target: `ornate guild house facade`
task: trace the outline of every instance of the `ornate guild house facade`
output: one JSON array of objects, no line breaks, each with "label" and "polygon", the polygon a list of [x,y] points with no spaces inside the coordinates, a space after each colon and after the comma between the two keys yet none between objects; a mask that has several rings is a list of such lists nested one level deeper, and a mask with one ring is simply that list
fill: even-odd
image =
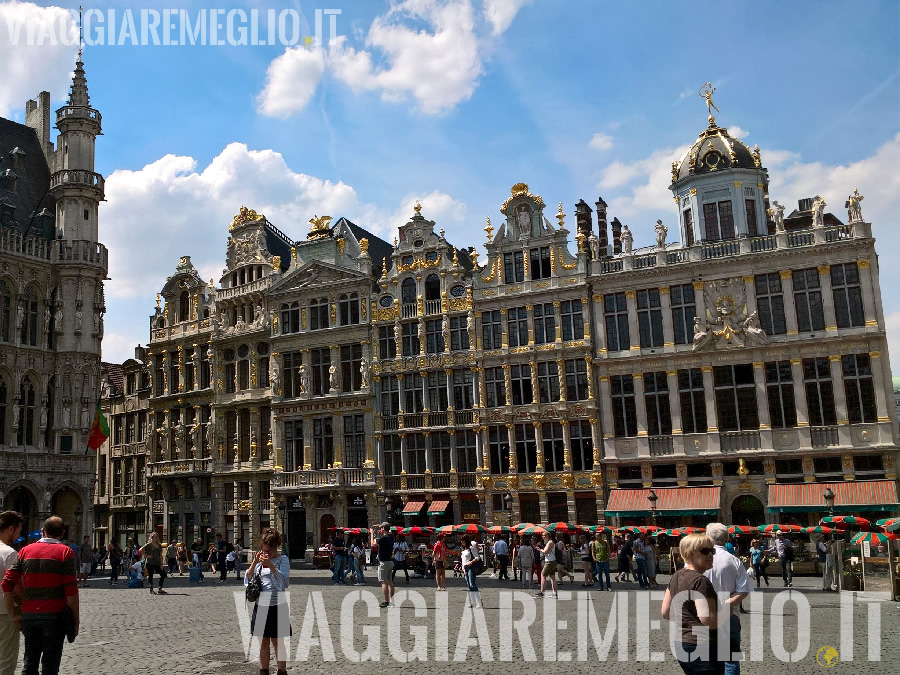
[{"label": "ornate guild house facade", "polygon": [[[172,539],[205,539],[217,530],[250,543],[269,522],[285,529],[291,557],[300,557],[325,541],[334,525],[363,526],[388,518],[396,524],[427,525],[472,521],[490,524],[558,521],[684,524],[716,518],[743,525],[788,519],[805,524],[826,513],[825,492],[835,493],[835,512],[879,514],[898,511],[895,418],[874,242],[856,191],[848,197],[847,223],[827,211],[822,198],[804,199],[792,213],[770,198],[762,153],[728,134],[710,114],[707,126],[671,173],[678,225],[655,224],[655,245],[637,248],[630,228],[608,215],[604,200],[576,203],[572,241],[561,203],[550,221],[542,198],[518,182],[500,208],[500,223],[485,227],[487,259],[481,264],[473,247],[458,250],[418,205],[391,245],[343,218],[314,217],[305,239],[293,240],[254,211],[242,208],[229,229],[225,270],[218,282],[202,282],[186,256],[166,284],[151,322],[151,345],[138,359],[109,369],[128,398],[128,373],[134,371],[134,402],[106,399],[113,418],[112,456],[126,456],[129,437],[146,453],[146,523]],[[111,511],[139,507],[138,496],[116,502],[116,490],[142,485],[116,468],[100,473]]]}]

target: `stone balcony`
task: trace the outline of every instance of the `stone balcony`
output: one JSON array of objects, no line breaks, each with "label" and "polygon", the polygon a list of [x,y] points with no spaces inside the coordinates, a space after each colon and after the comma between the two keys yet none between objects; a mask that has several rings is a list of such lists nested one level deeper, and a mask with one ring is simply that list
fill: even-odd
[{"label": "stone balcony", "polygon": [[683,457],[775,452],[805,452],[827,448],[832,450],[893,447],[892,424],[889,420],[866,424],[844,424],[828,426],[755,429],[740,431],[720,431],[704,433],[657,436],[640,435],[635,437],[605,439],[606,457],[623,460],[664,456],[671,457]]},{"label": "stone balcony", "polygon": [[592,273],[602,275],[713,260],[746,255],[767,254],[783,250],[792,250],[871,237],[871,225],[862,221],[847,225],[789,231],[757,237],[744,237],[732,240],[716,242],[700,242],[690,247],[681,247],[678,243],[665,250],[657,251],[654,247],[625,254],[620,254],[613,258],[592,261]]},{"label": "stone balcony", "polygon": [[148,504],[148,497],[145,492],[144,494],[123,494],[110,496],[109,505],[111,509],[124,509],[147,508]]},{"label": "stone balcony", "polygon": [[63,454],[43,452],[22,452],[21,449],[11,450],[0,450],[0,476],[10,477],[25,472],[30,475],[36,475],[42,473],[64,473],[74,480],[78,474],[95,474],[97,458],[93,451],[90,455],[76,454]]},{"label": "stone balcony", "polygon": [[445,411],[414,413],[390,416],[376,416],[376,430],[393,431],[402,429],[406,430],[420,428],[457,428],[480,423],[477,411],[469,409],[456,411],[451,410]]},{"label": "stone balcony", "polygon": [[278,491],[293,490],[297,488],[308,488],[363,487],[374,488],[376,484],[376,468],[372,467],[358,467],[354,468],[336,467],[321,470],[306,468],[297,471],[283,472],[275,472],[272,483],[272,489]]},{"label": "stone balcony", "polygon": [[210,474],[212,470],[212,460],[209,458],[201,459],[180,459],[149,463],[147,469],[148,476],[155,477],[176,475],[181,476],[188,476],[196,474]]}]

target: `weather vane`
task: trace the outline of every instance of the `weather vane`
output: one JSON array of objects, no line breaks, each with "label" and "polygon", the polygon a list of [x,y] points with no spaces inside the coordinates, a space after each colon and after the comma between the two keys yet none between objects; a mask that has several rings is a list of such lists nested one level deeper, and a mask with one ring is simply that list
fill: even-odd
[{"label": "weather vane", "polygon": [[708,111],[708,115],[712,116],[711,109],[715,109],[717,112],[721,112],[715,105],[712,99],[712,96],[715,91],[715,87],[712,86],[711,82],[706,82],[700,89],[698,93],[701,97],[705,98]]},{"label": "weather vane", "polygon": [[83,49],[84,45],[83,24],[83,6],[79,6],[79,41],[78,60],[80,61],[82,57]]}]

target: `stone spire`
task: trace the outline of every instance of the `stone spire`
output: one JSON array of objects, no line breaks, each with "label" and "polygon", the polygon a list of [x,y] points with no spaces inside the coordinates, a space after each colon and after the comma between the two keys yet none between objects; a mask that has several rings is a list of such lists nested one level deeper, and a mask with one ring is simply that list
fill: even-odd
[{"label": "stone spire", "polygon": [[81,59],[81,50],[79,50],[78,56],[71,86],[67,106],[90,107],[90,104],[87,85],[83,63]]}]

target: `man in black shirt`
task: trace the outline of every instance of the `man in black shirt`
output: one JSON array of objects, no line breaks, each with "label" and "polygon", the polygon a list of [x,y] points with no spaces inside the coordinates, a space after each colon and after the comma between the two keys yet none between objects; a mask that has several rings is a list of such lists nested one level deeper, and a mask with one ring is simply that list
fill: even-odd
[{"label": "man in black shirt", "polygon": [[393,571],[393,554],[394,538],[390,531],[390,524],[384,521],[379,527],[381,535],[377,540],[372,543],[377,546],[378,552],[378,579],[381,583],[382,587],[384,600],[380,603],[380,607],[384,607],[393,606],[392,599],[394,594]]}]

